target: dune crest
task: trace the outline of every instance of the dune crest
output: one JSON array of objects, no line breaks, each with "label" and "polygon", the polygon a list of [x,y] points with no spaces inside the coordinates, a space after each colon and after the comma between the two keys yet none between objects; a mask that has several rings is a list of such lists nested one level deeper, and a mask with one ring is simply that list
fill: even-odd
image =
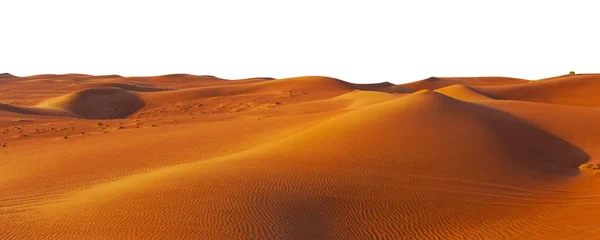
[{"label": "dune crest", "polygon": [[15,76],[9,73],[1,73],[0,76],[0,78],[11,78],[15,77]]},{"label": "dune crest", "polygon": [[450,97],[460,100],[468,101],[481,100],[493,100],[493,97],[489,96],[489,94],[485,94],[474,89],[473,88],[461,85],[451,85],[451,86],[440,88],[435,90],[435,91],[443,94]]},{"label": "dune crest", "polygon": [[513,78],[499,77],[431,77],[426,79],[414,82],[399,85],[401,86],[414,91],[425,89],[433,90],[453,85],[476,86],[484,86],[507,85],[527,83],[527,80]]}]

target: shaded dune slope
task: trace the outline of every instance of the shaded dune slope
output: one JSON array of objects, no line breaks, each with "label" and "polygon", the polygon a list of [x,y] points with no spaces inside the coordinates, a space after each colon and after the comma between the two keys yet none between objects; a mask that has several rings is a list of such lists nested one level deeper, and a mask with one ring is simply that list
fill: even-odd
[{"label": "shaded dune slope", "polygon": [[[435,92],[430,91],[383,102],[330,119],[288,137],[241,152],[206,161],[175,166],[135,175],[68,195],[55,203],[39,206],[36,211],[43,216],[42,222],[31,226],[50,237],[76,236],[85,238],[170,237],[211,237],[232,239],[257,238],[372,238],[376,237],[399,238],[406,236],[417,238],[497,238],[550,237],[560,232],[564,226],[559,218],[541,228],[530,228],[538,219],[549,219],[547,210],[521,206],[533,205],[539,208],[567,202],[556,197],[558,193],[547,189],[576,172],[579,164],[588,161],[588,156],[576,147],[504,112],[454,99]],[[600,199],[593,197],[580,200],[580,204]]]},{"label": "shaded dune slope", "polygon": [[76,92],[42,102],[37,107],[57,109],[73,113],[84,118],[93,119],[101,119],[124,118],[142,108],[145,104],[137,95],[129,91],[117,88],[104,88],[100,89],[89,89]]},{"label": "shaded dune slope", "polygon": [[15,76],[9,73],[1,73],[0,76],[0,78],[14,78]]},{"label": "shaded dune slope", "polygon": [[539,102],[557,104],[585,106],[600,106],[600,79],[600,74],[580,74],[575,75],[569,75],[539,80],[526,84],[499,86],[492,86],[474,87],[478,90],[498,96],[506,99]]},{"label": "shaded dune slope", "polygon": [[478,104],[510,113],[534,125],[539,128],[571,143],[582,149],[591,156],[593,161],[600,163],[600,128],[596,127],[600,119],[600,109],[587,107],[563,105],[541,103],[520,101],[487,101],[485,102],[478,102]]},{"label": "shaded dune slope", "polygon": [[17,77],[9,73],[1,73],[0,76],[0,83],[6,83],[11,82],[17,79],[19,79],[19,77]]}]

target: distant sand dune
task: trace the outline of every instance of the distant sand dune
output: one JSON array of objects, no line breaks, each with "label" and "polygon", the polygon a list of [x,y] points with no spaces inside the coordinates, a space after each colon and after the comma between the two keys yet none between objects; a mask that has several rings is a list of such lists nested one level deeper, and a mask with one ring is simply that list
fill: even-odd
[{"label": "distant sand dune", "polygon": [[145,95],[149,101],[158,102],[168,102],[187,101],[195,99],[225,96],[250,95],[272,95],[305,94],[309,93],[313,96],[312,100],[324,99],[341,95],[356,90],[368,90],[388,92],[406,92],[402,89],[392,84],[353,84],[337,79],[325,77],[313,76],[300,77],[254,82],[243,84],[194,88],[165,92],[159,92]]},{"label": "distant sand dune", "polygon": [[440,88],[435,91],[443,94],[450,97],[460,100],[468,101],[479,100],[493,100],[494,98],[489,94],[483,93],[470,87],[461,85],[451,85],[451,86]]},{"label": "distant sand dune", "polygon": [[476,86],[485,86],[508,85],[525,83],[529,82],[526,80],[513,78],[499,77],[431,77],[426,79],[414,82],[404,84],[400,84],[400,86],[416,91],[423,89],[433,90],[453,85]]},{"label": "distant sand dune", "polygon": [[1,73],[0,76],[0,78],[14,78],[15,76],[9,73]]},{"label": "distant sand dune", "polygon": [[540,102],[558,104],[585,106],[600,106],[600,94],[597,93],[600,91],[600,74],[578,74],[576,75],[569,75],[534,81],[528,84],[484,87],[476,87],[478,90],[508,99],[516,100]]},{"label": "distant sand dune", "polygon": [[92,82],[86,83],[73,84],[63,87],[63,89],[76,90],[82,90],[94,88],[118,88],[130,91],[139,92],[150,92],[159,91],[174,90],[169,88],[162,88],[146,86],[140,86],[132,84],[113,82]]}]

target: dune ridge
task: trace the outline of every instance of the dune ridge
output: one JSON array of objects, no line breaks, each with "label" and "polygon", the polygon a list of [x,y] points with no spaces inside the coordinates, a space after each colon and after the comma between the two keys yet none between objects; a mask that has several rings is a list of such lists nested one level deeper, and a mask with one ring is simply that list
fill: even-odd
[{"label": "dune ridge", "polygon": [[478,90],[505,98],[506,99],[547,103],[583,106],[600,106],[600,95],[597,94],[600,89],[600,74],[574,74],[533,81],[528,84],[500,86],[488,86],[476,87]]},{"label": "dune ridge", "polygon": [[0,78],[11,78],[15,77],[15,76],[9,73],[0,73]]},{"label": "dune ridge", "polygon": [[470,101],[479,100],[492,100],[497,98],[490,95],[491,94],[484,93],[467,86],[459,85],[453,85],[437,89],[435,91],[443,94],[450,97],[460,100]]},{"label": "dune ridge", "polygon": [[399,85],[411,90],[416,91],[424,89],[433,90],[453,85],[476,86],[485,86],[506,85],[519,84],[529,82],[526,80],[514,78],[500,77],[431,77],[429,78],[404,84]]}]

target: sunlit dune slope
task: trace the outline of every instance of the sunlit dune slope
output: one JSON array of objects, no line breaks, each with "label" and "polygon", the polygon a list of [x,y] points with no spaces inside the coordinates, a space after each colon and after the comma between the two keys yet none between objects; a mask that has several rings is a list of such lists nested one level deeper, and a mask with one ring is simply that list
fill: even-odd
[{"label": "sunlit dune slope", "polygon": [[80,117],[80,116],[71,112],[60,109],[40,107],[21,107],[4,104],[0,103],[0,112],[9,112],[23,114],[37,115],[56,116],[61,116]]},{"label": "sunlit dune slope", "polygon": [[351,101],[350,105],[346,106],[347,109],[356,109],[360,108],[374,104],[391,100],[401,97],[398,95],[383,92],[371,91],[365,91],[355,90],[355,91],[329,99],[328,101],[332,101],[345,100]]},{"label": "sunlit dune slope", "polygon": [[449,86],[453,85],[476,86],[484,86],[507,85],[525,83],[527,83],[527,80],[513,78],[501,77],[431,77],[426,79],[418,81],[408,83],[399,85],[403,87],[411,90],[416,91],[423,89],[427,89],[432,90]]},{"label": "sunlit dune slope", "polygon": [[475,87],[481,91],[495,95],[506,99],[560,104],[586,106],[600,106],[600,94],[598,94],[600,90],[600,74],[578,74],[576,75],[569,75],[533,81],[529,84],[509,85],[505,86]]},{"label": "sunlit dune slope", "polygon": [[355,90],[335,97],[326,99],[303,102],[295,104],[285,105],[269,111],[270,114],[279,115],[294,115],[318,113],[328,112],[337,114],[349,111],[366,107],[375,104],[399,98],[405,96],[404,94],[393,94],[384,92]]}]

